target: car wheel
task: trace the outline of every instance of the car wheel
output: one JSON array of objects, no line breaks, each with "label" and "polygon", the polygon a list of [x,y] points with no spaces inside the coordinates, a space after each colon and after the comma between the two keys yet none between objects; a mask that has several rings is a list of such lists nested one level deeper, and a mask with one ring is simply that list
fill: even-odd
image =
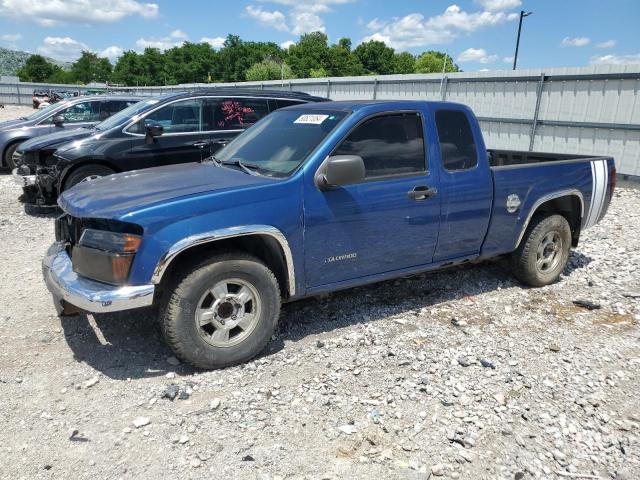
[{"label": "car wheel", "polygon": [[562,215],[538,215],[533,218],[518,248],[512,255],[511,260],[514,276],[525,284],[536,287],[548,285],[556,281],[565,268],[567,263],[571,246],[571,230],[567,221]]},{"label": "car wheel", "polygon": [[13,160],[13,155],[17,149],[21,142],[16,142],[9,145],[5,151],[4,156],[4,166],[11,170],[17,167],[16,166]]},{"label": "car wheel", "polygon": [[215,256],[188,271],[170,294],[161,321],[161,329],[167,342],[178,358],[199,368],[214,369],[231,366],[247,361],[255,356],[267,345],[276,327],[280,311],[281,300],[278,283],[272,271],[255,257],[241,253],[229,253]]},{"label": "car wheel", "polygon": [[102,165],[86,165],[78,168],[70,173],[64,183],[64,187],[61,191],[65,191],[74,186],[80,183],[116,173],[113,170]]}]

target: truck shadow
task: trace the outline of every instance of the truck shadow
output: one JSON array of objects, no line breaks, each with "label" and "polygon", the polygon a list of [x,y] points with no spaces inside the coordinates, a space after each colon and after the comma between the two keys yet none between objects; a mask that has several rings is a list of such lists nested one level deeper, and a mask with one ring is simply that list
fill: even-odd
[{"label": "truck shadow", "polygon": [[[501,288],[526,288],[511,278],[505,260],[479,265],[471,265],[389,281],[334,293],[329,296],[310,298],[284,305],[275,337],[258,357],[268,357],[285,348],[285,342],[296,342],[308,337],[354,325],[372,322],[394,315],[407,314],[460,298],[472,297]],[[67,342],[77,361],[86,363],[109,378],[121,380],[161,376],[173,371],[179,376],[191,375],[198,370],[186,365],[173,366],[166,361],[173,355],[163,340],[151,309],[141,309],[134,312],[120,312],[111,314],[62,317],[61,322]],[[565,276],[589,264],[592,259],[578,252],[572,252]]]}]

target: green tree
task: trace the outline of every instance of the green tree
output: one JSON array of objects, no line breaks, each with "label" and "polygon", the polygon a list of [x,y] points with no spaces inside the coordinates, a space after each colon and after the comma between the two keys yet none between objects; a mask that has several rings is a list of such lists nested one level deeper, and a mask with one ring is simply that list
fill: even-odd
[{"label": "green tree", "polygon": [[272,59],[266,59],[258,63],[256,63],[247,70],[245,75],[247,81],[260,81],[286,79],[294,78],[291,68],[285,63],[276,61]]},{"label": "green tree", "polygon": [[394,68],[393,73],[398,74],[409,74],[414,73],[415,69],[415,57],[411,54],[407,52],[402,52],[394,55]]},{"label": "green tree", "polygon": [[418,56],[415,62],[415,73],[441,73],[443,70],[443,65],[445,61],[445,55],[446,57],[446,63],[445,72],[456,72],[460,71],[458,66],[453,62],[452,58],[443,52],[433,51],[427,51]]},{"label": "green tree", "polygon": [[283,49],[273,42],[246,42],[236,35],[229,35],[225,41],[224,45],[217,53],[217,81],[238,82],[246,80],[246,72],[251,66],[268,58],[280,59],[284,59],[286,55]]},{"label": "green tree", "polygon": [[361,63],[367,73],[374,74],[390,74],[394,73],[394,68],[395,64],[394,59],[394,50],[386,45],[383,41],[372,41],[361,43],[354,51],[354,53]]},{"label": "green tree", "polygon": [[310,69],[309,73],[309,77],[312,78],[322,78],[327,77],[329,76],[329,72],[322,67],[321,67],[314,69]]},{"label": "green tree", "polygon": [[147,81],[145,70],[141,57],[136,51],[126,51],[119,58],[113,70],[112,81],[119,84],[131,86],[145,85]]},{"label": "green tree", "polygon": [[46,82],[52,76],[55,71],[55,65],[49,62],[41,55],[32,55],[27,60],[24,66],[17,71],[17,74],[21,81],[40,82]]},{"label": "green tree", "polygon": [[351,51],[351,40],[347,38],[341,38],[338,43],[333,45],[328,49],[327,70],[330,76],[355,76],[365,74],[364,69],[358,58]]},{"label": "green tree", "polygon": [[329,67],[329,53],[328,40],[327,35],[319,31],[302,35],[297,43],[291,46],[288,51],[287,62],[291,67],[294,74],[297,78],[307,78],[311,76],[312,68],[317,74],[319,69],[327,70]]},{"label": "green tree", "polygon": [[170,83],[167,77],[167,60],[168,54],[163,54],[159,49],[155,48],[147,47],[139,59],[139,64],[142,71],[142,76],[139,80],[140,83],[144,85],[162,85]]},{"label": "green tree", "polygon": [[111,76],[113,67],[107,58],[101,58],[95,53],[88,51],[83,51],[80,58],[72,64],[70,72],[73,80],[84,84],[92,82],[107,82]]}]

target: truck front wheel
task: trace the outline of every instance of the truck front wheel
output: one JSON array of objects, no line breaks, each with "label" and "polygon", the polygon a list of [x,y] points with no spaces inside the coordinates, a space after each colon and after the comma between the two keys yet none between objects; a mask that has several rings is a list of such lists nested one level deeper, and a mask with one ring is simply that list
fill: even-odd
[{"label": "truck front wheel", "polygon": [[167,342],[178,358],[199,368],[214,369],[235,365],[247,361],[259,353],[269,341],[277,324],[280,311],[281,299],[278,283],[273,273],[257,258],[242,253],[218,255],[187,271],[170,294],[161,322],[161,328]]},{"label": "truck front wheel", "polygon": [[511,263],[514,276],[523,283],[536,287],[548,285],[556,281],[565,268],[568,260],[571,243],[571,232],[569,224],[563,216],[555,214],[553,215],[537,215],[532,219],[518,248],[511,256]]}]

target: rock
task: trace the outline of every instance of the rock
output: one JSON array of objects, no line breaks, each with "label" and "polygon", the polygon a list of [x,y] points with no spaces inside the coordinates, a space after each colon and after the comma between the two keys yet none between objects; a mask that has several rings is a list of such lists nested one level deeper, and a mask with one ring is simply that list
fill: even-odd
[{"label": "rock", "polygon": [[525,473],[521,471],[517,471],[514,476],[514,480],[523,480],[525,477]]},{"label": "rock", "polygon": [[178,443],[183,444],[187,443],[189,441],[189,437],[187,435],[183,435],[179,438]]},{"label": "rock", "polygon": [[325,342],[321,340],[317,340],[316,342],[316,346],[317,348],[321,348],[325,347]]},{"label": "rock", "polygon": [[197,458],[193,458],[190,462],[191,467],[194,468],[198,468],[202,465],[202,461],[199,458],[195,457]]},{"label": "rock", "polygon": [[496,368],[494,364],[490,361],[486,359],[481,359],[480,362],[481,366],[485,368],[495,369]]},{"label": "rock", "polygon": [[97,376],[92,377],[92,378],[85,382],[85,388],[89,388],[94,386],[95,385],[99,382],[99,377]]},{"label": "rock", "polygon": [[151,422],[149,418],[141,416],[142,417],[138,417],[133,420],[133,424],[135,428],[140,428],[150,424]]},{"label": "rock", "polygon": [[357,428],[353,425],[347,424],[349,425],[343,425],[339,427],[338,428],[339,431],[348,435],[351,435],[357,432]]},{"label": "rock", "polygon": [[461,327],[467,326],[467,322],[465,320],[461,320],[456,318],[452,318],[451,321],[452,326]]},{"label": "rock", "polygon": [[601,305],[597,303],[587,300],[581,299],[577,299],[573,301],[575,305],[586,309],[589,310],[596,310],[601,308]]},{"label": "rock", "polygon": [[559,352],[561,349],[559,345],[555,344],[551,344],[550,346],[549,344],[549,350],[553,352]]},{"label": "rock", "polygon": [[443,464],[436,464],[431,467],[431,474],[434,476],[443,476],[445,472],[445,468]]},{"label": "rock", "polygon": [[162,392],[161,397],[162,398],[166,398],[172,401],[178,396],[180,390],[177,384],[171,384]]},{"label": "rock", "polygon": [[176,376],[175,372],[169,372],[164,376],[168,379],[174,379]]},{"label": "rock", "polygon": [[564,453],[557,449],[556,449],[552,451],[553,458],[560,464],[565,464],[566,462],[566,456]]},{"label": "rock", "polygon": [[210,403],[210,408],[213,410],[215,410],[219,408],[221,404],[221,399],[219,398],[214,398]]},{"label": "rock", "polygon": [[255,459],[253,456],[250,455],[246,455],[242,457],[242,461],[248,461],[252,462],[256,460]]},{"label": "rock", "polygon": [[457,359],[458,364],[464,367],[468,367],[472,365],[472,363],[467,357],[463,356]]}]

